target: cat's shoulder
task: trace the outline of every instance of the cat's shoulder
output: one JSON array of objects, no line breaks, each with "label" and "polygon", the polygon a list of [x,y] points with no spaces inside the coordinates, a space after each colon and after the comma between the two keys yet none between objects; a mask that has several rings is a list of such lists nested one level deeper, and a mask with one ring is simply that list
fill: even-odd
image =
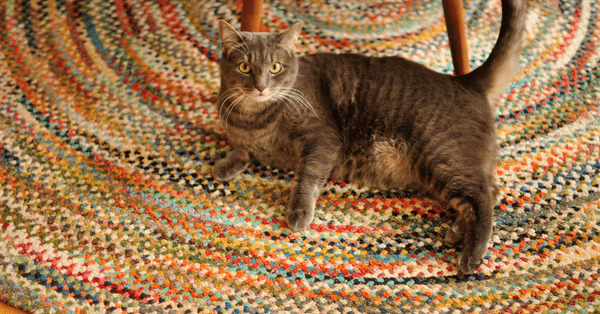
[{"label": "cat's shoulder", "polygon": [[306,64],[312,64],[320,66],[341,65],[350,66],[363,65],[367,65],[371,66],[376,65],[389,65],[412,66],[422,67],[422,65],[409,60],[401,56],[372,56],[355,53],[341,53],[319,52],[321,53],[307,54],[299,57],[300,62]]},{"label": "cat's shoulder", "polygon": [[357,69],[366,68],[372,61],[373,57],[354,53],[332,53],[324,52],[322,53],[317,53],[304,55],[299,58],[299,69],[303,72],[331,72],[332,70],[353,69]]},{"label": "cat's shoulder", "polygon": [[320,53],[307,54],[300,57],[300,60],[308,62],[338,62],[343,61],[341,62],[354,61],[366,61],[375,57],[372,57],[355,53],[344,53],[322,52],[318,52]]},{"label": "cat's shoulder", "polygon": [[418,73],[420,75],[445,77],[445,75],[432,70],[421,64],[412,61],[401,56],[371,56],[355,53],[332,53],[324,52],[304,55],[299,58],[300,70],[305,73],[310,72],[330,72],[334,70],[352,69],[353,72],[366,74],[373,73],[400,73],[398,71]]}]

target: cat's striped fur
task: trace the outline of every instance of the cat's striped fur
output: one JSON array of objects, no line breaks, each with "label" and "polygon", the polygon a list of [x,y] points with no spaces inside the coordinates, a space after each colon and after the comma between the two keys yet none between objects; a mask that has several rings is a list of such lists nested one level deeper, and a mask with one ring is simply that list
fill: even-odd
[{"label": "cat's striped fur", "polygon": [[307,228],[312,220],[319,189],[327,178],[348,180],[386,188],[408,188],[419,191],[444,203],[458,211],[458,217],[446,235],[446,244],[463,246],[459,267],[465,274],[474,271],[482,261],[492,232],[493,209],[498,191],[492,174],[497,160],[495,127],[493,114],[495,99],[511,80],[516,72],[524,36],[526,0],[502,0],[503,20],[498,41],[487,61],[470,74],[455,77],[440,74],[400,57],[370,57],[353,54],[318,54],[296,57],[295,46],[301,27],[298,23],[282,33],[239,33],[222,20],[219,25],[223,46],[219,108],[224,127],[235,147],[227,156],[216,163],[212,174],[219,180],[228,180],[243,171],[252,159],[278,167],[295,169],[296,177],[287,212],[288,225],[295,230]]}]

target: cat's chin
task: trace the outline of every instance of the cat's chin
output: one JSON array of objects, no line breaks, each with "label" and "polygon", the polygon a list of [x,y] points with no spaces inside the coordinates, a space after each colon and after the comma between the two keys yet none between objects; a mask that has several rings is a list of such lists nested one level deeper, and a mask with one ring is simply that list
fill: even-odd
[{"label": "cat's chin", "polygon": [[251,92],[246,92],[247,97],[248,95],[248,100],[253,103],[265,103],[269,101],[270,100],[272,100],[275,94],[274,90],[266,89],[261,92],[257,90],[249,91]]},{"label": "cat's chin", "polygon": [[251,96],[250,100],[254,102],[255,103],[265,103],[272,99],[272,95],[254,95],[256,96]]},{"label": "cat's chin", "polygon": [[248,102],[248,106],[246,107],[253,107],[257,110],[261,110],[275,99],[274,94],[270,93],[266,95],[265,94],[259,95],[249,95]]},{"label": "cat's chin", "polygon": [[247,95],[248,97],[243,103],[243,112],[256,113],[260,112],[266,108],[275,98],[273,95]]}]

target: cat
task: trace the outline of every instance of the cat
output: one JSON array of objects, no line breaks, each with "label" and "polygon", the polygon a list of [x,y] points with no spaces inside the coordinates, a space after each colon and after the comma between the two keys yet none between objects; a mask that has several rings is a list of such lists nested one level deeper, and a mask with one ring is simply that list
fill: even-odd
[{"label": "cat", "polygon": [[497,160],[497,148],[494,117],[494,103],[516,74],[523,44],[526,12],[526,0],[502,0],[503,17],[498,39],[488,59],[471,73],[460,76],[444,75],[401,57],[372,57],[355,54],[319,53],[297,57],[296,47],[302,26],[300,22],[279,33],[238,32],[229,24],[221,20],[218,25],[222,44],[222,56],[220,62],[221,83],[217,105],[222,124],[234,147],[226,156],[215,163],[212,174],[217,180],[226,181],[245,171],[252,159],[275,167],[295,170],[295,183],[291,193],[286,215],[288,226],[295,230],[306,229],[312,221],[320,187],[329,179],[359,182],[373,187],[400,189],[408,188],[440,201],[457,212],[457,218],[446,232],[444,242],[451,246],[462,246],[462,252],[457,262],[459,270],[466,274],[475,271],[483,261],[493,229],[493,209],[499,192],[493,173]]}]

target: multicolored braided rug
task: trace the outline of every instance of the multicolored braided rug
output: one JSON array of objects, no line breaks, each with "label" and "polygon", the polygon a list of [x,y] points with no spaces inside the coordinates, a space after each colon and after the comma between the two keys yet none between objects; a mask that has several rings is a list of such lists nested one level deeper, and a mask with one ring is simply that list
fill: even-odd
[{"label": "multicolored braided rug", "polygon": [[[600,3],[596,0],[531,0],[521,73],[499,101],[496,115],[500,157],[496,172],[503,196],[495,209],[495,230],[486,261],[474,275],[458,275],[455,263],[459,252],[443,246],[441,240],[452,219],[441,205],[407,191],[378,190],[348,182],[326,182],[310,230],[293,233],[285,224],[285,210],[294,176],[291,171],[254,163],[243,175],[229,182],[217,182],[210,176],[213,163],[231,148],[214,108],[219,85],[217,20],[224,19],[238,28],[242,1],[190,0],[0,0],[0,301],[34,313],[533,313],[600,313]],[[300,53],[324,51],[403,56],[445,73],[453,72],[440,0],[383,1],[275,0],[264,3],[264,31],[281,30],[294,21],[305,21]],[[465,2],[472,68],[482,63],[491,50],[499,30],[501,12],[498,0],[469,0]]]}]

